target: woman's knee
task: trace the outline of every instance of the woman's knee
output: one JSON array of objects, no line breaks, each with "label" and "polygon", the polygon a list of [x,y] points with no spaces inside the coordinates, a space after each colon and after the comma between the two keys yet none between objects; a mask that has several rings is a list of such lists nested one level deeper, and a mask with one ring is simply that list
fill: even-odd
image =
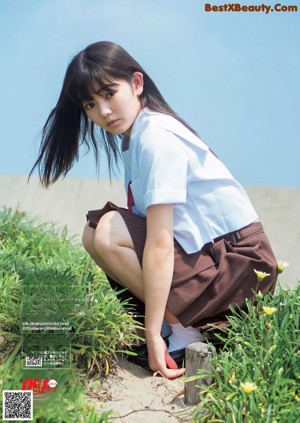
[{"label": "woman's knee", "polygon": [[104,215],[100,220],[98,224],[96,229],[91,228],[88,222],[85,226],[82,236],[82,244],[85,249],[91,256],[96,256],[94,255],[100,256],[108,251],[111,244],[111,232],[112,232],[110,220],[113,216],[111,215],[115,212],[109,212]]},{"label": "woman's knee", "polygon": [[[94,242],[94,247],[98,254],[108,254],[114,251],[115,247],[124,245],[124,239],[127,239],[126,233],[127,229],[125,223],[119,213],[115,211],[111,211],[102,216],[99,222],[95,231]],[[127,237],[131,238],[130,237],[129,232]]]},{"label": "woman's knee", "polygon": [[95,230],[89,226],[88,222],[85,226],[82,236],[82,244],[86,251],[89,252],[93,251],[94,249],[94,242]]},{"label": "woman's knee", "polygon": [[111,246],[111,234],[112,230],[110,217],[111,219],[112,215],[111,217],[110,215],[115,212],[107,212],[99,221],[97,227],[95,231],[94,240],[94,247],[98,254],[102,255],[104,253],[109,252],[109,250]]},{"label": "woman's knee", "polygon": [[105,263],[102,258],[96,250],[95,247],[95,229],[92,228],[87,224],[84,229],[82,236],[82,243],[85,249],[98,266],[106,273],[107,273]]}]

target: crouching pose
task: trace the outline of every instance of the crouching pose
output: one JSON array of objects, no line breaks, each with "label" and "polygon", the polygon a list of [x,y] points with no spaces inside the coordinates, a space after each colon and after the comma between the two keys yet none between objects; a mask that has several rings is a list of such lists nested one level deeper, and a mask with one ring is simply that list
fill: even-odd
[{"label": "crouching pose", "polygon": [[[111,42],[99,42],[91,45],[76,55],[68,66],[60,96],[44,127],[39,156],[33,168],[38,167],[42,183],[47,186],[69,171],[78,155],[79,146],[82,142],[93,148],[97,158],[101,149],[106,150],[109,166],[121,153],[125,168],[125,185],[129,208],[122,208],[109,202],[101,209],[88,212],[86,225],[83,235],[83,245],[96,264],[103,269],[114,288],[128,287],[127,295],[133,299],[137,313],[144,316],[148,364],[153,371],[160,371],[166,378],[175,378],[183,373],[174,360],[177,352],[185,349],[188,344],[204,339],[202,333],[211,329],[211,324],[221,327],[228,325],[226,317],[230,312],[230,306],[245,308],[245,298],[252,298],[258,282],[254,269],[269,273],[260,289],[264,293],[274,290],[277,276],[277,263],[262,226],[246,192],[225,166],[199,137],[197,133],[171,109],[148,74],[123,48]],[[166,343],[161,335],[163,319],[169,323],[172,331]]]}]

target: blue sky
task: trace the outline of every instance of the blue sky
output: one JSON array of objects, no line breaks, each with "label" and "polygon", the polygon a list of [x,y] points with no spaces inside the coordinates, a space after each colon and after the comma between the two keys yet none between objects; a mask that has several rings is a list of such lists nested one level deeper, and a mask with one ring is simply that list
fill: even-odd
[{"label": "blue sky", "polygon": [[[204,11],[204,1],[195,0],[0,0],[1,51],[0,60],[0,90],[2,100],[0,104],[1,134],[0,174],[15,175],[27,175],[37,155],[40,131],[47,117],[57,100],[67,65],[72,56],[92,42],[106,40],[117,42],[131,53],[149,73],[171,106],[200,133],[201,137],[228,166],[235,177],[245,186],[300,186],[299,158],[300,132],[299,82],[300,68],[300,11],[293,13],[209,13]],[[92,155],[84,155],[68,175],[72,177],[93,178],[97,177]],[[260,4],[258,0],[244,0],[243,5]],[[106,167],[104,162],[99,177],[106,177]],[[300,4],[296,1],[285,0],[285,4]],[[220,0],[212,0],[210,4],[221,4]]]}]

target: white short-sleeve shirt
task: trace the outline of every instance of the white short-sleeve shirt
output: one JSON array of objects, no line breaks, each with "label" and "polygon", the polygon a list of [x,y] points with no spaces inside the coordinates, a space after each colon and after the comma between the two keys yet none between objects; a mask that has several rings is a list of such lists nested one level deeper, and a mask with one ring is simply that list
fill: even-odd
[{"label": "white short-sleeve shirt", "polygon": [[241,228],[251,223],[257,219],[257,215],[243,187],[236,181],[223,163],[212,153],[204,142],[173,117],[144,108],[139,114],[132,128],[129,141],[129,148],[123,148],[123,155],[125,166],[125,190],[130,185],[134,200],[133,212],[146,217],[148,206],[158,204],[173,204],[174,237],[188,254],[199,251],[205,243],[213,241],[217,237]]}]

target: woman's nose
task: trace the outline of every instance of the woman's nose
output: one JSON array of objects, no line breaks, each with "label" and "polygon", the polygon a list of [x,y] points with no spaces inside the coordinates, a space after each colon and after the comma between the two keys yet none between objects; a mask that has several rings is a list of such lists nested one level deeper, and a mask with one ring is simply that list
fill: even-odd
[{"label": "woman's nose", "polygon": [[107,103],[103,103],[99,102],[99,106],[98,108],[100,113],[103,118],[105,118],[112,113],[111,112],[111,111]]}]

